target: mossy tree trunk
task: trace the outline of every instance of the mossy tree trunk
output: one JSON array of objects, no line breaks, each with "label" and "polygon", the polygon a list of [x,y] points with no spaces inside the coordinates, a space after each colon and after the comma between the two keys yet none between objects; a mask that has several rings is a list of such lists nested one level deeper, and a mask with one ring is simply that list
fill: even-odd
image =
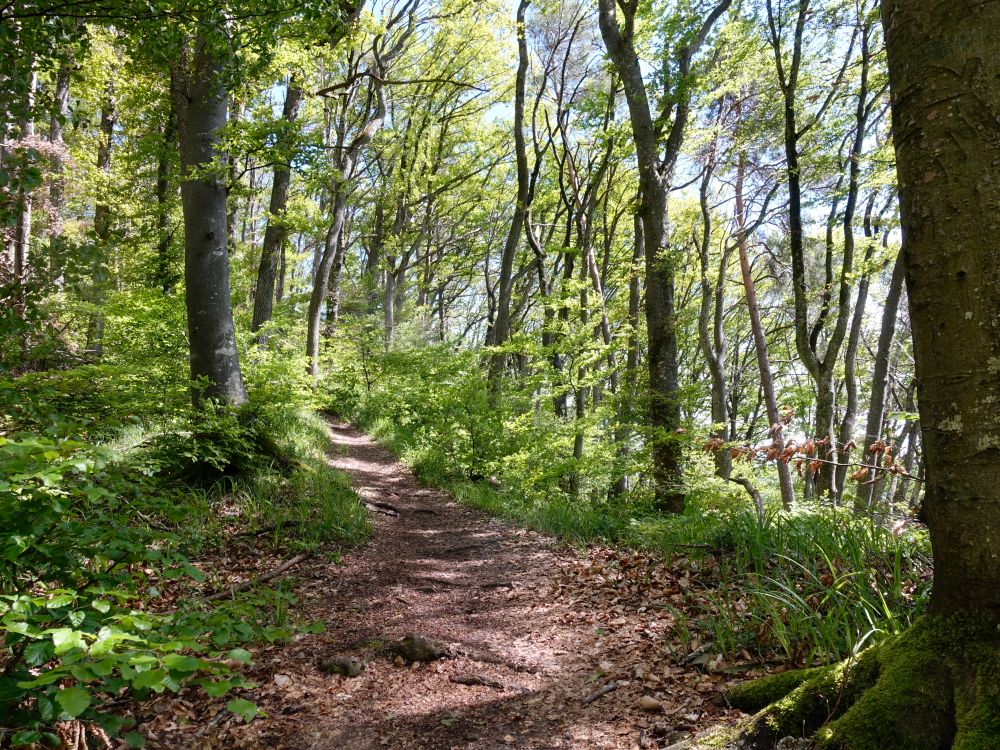
[{"label": "mossy tree trunk", "polygon": [[772,748],[781,737],[813,735],[812,747],[858,750],[937,750],[944,748],[983,750],[1000,747],[1000,579],[1000,410],[1000,267],[995,246],[1000,233],[1000,65],[995,46],[1000,33],[1000,2],[975,0],[882,0],[891,90],[903,236],[903,257],[913,330],[916,375],[926,471],[925,513],[934,552],[934,580],[929,614],[902,633],[836,666],[767,678],[733,690],[727,696],[735,706],[760,712],[739,727],[696,740],[691,746],[708,747],[731,741],[741,748]]}]

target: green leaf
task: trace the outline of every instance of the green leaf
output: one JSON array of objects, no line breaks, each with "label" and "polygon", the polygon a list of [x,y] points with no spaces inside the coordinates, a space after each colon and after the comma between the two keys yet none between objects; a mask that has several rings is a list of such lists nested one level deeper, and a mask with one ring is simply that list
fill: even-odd
[{"label": "green leaf", "polygon": [[200,660],[194,657],[177,654],[167,654],[163,659],[163,664],[172,671],[183,672],[193,672],[200,668],[201,664]]},{"label": "green leaf", "polygon": [[23,657],[25,663],[29,666],[40,666],[50,659],[52,650],[51,644],[47,641],[42,640],[40,641],[34,641],[30,643],[25,647]]},{"label": "green leaf", "polygon": [[47,609],[57,609],[69,605],[74,601],[75,597],[73,594],[67,593],[61,593],[48,599],[45,605]]},{"label": "green leaf", "polygon": [[145,745],[145,739],[143,735],[137,732],[129,732],[124,735],[123,738],[127,743],[130,748],[143,748]]},{"label": "green leaf", "polygon": [[226,694],[233,686],[233,682],[228,680],[223,680],[221,681],[207,681],[202,683],[202,687],[209,696],[213,698],[217,698]]},{"label": "green leaf", "polygon": [[75,718],[84,712],[91,705],[91,697],[89,692],[84,688],[79,686],[75,686],[61,690],[56,694],[55,698],[64,712],[71,718]]},{"label": "green leaf", "polygon": [[148,688],[152,689],[158,693],[163,692],[165,684],[166,672],[161,669],[156,669],[138,673],[132,681],[133,687],[137,689]]},{"label": "green leaf", "polygon": [[246,722],[252,721],[258,714],[258,708],[255,703],[242,699],[233,699],[228,702],[227,709],[234,714],[240,717]]},{"label": "green leaf", "polygon": [[235,648],[228,652],[228,658],[232,660],[246,664],[252,663],[252,654],[244,648]]},{"label": "green leaf", "polygon": [[11,739],[12,747],[16,747],[36,744],[41,740],[42,736],[40,732],[33,730],[26,730],[24,731],[20,731],[14,734]]},{"label": "green leaf", "polygon": [[66,628],[61,628],[52,631],[52,640],[55,647],[55,651],[56,655],[62,655],[74,649],[85,649],[85,643],[81,632]]}]

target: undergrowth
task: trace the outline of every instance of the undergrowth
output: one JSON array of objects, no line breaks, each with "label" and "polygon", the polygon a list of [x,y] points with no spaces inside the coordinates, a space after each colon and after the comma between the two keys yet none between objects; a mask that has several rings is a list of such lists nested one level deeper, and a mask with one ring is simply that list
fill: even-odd
[{"label": "undergrowth", "polygon": [[[704,587],[691,592],[686,612],[676,612],[679,630],[699,631],[729,658],[747,651],[757,658],[807,665],[832,663],[890,635],[900,633],[922,612],[929,592],[930,550],[925,531],[916,524],[892,530],[843,509],[805,505],[783,512],[774,487],[761,478],[761,489],[769,500],[763,520],[742,490],[714,479],[707,458],[691,452],[687,509],[682,516],[657,514],[641,480],[644,456],[637,448],[625,468],[610,446],[591,439],[581,460],[572,459],[573,421],[542,416],[530,406],[535,393],[506,394],[491,404],[488,385],[474,356],[435,346],[337,357],[328,389],[332,409],[360,424],[412,466],[420,480],[451,490],[461,502],[577,544],[609,543],[693,562],[700,570],[712,572]],[[617,496],[607,491],[620,470],[641,476],[630,493]],[[587,429],[598,430],[607,408],[593,415]],[[348,352],[356,352],[347,336]]]},{"label": "undergrowth", "polygon": [[237,412],[211,408],[191,412],[182,380],[164,376],[169,368],[128,368],[112,363],[0,381],[0,693],[0,745],[59,744],[52,727],[71,718],[94,724],[138,747],[143,739],[122,709],[130,700],[187,687],[216,698],[235,691],[228,708],[249,720],[257,708],[238,694],[248,684],[239,665],[250,661],[249,643],[287,638],[298,628],[313,628],[288,614],[294,599],[284,584],[254,589],[210,606],[201,599],[212,584],[192,561],[227,550],[235,538],[248,539],[279,557],[306,550],[332,554],[363,539],[368,531],[367,515],[344,477],[324,460],[329,441],[325,423],[311,408],[294,376],[280,377],[289,366],[263,358],[251,374],[252,404]]}]

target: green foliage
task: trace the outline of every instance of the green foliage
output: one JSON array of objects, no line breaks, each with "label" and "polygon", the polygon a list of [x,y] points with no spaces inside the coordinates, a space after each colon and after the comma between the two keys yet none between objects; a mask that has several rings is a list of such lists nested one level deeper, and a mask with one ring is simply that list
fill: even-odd
[{"label": "green foliage", "polygon": [[[112,363],[36,374],[0,383],[0,627],[3,639],[0,712],[23,744],[37,741],[54,722],[72,717],[98,723],[114,734],[128,727],[106,706],[121,699],[195,686],[214,698],[247,684],[238,667],[250,657],[242,644],[290,637],[296,627],[287,614],[293,599],[287,592],[250,591],[213,608],[183,599],[185,589],[206,577],[188,558],[225,541],[218,507],[236,508],[237,532],[294,549],[337,548],[362,540],[369,529],[366,513],[344,477],[325,463],[328,438],[323,420],[310,412],[290,366],[271,361],[252,380],[267,379],[266,403],[255,402],[239,412],[214,407],[194,414],[172,399],[161,401],[149,386],[159,375]],[[248,721],[257,709],[241,697],[231,702],[231,710]],[[182,597],[176,610],[166,611],[161,600],[165,588]]]},{"label": "green foliage", "polygon": [[[761,521],[746,495],[711,477],[710,460],[693,452],[688,463],[688,508],[682,516],[658,515],[642,487],[627,496],[608,496],[615,454],[595,438],[581,460],[572,459],[574,424],[518,402],[526,396],[505,391],[498,403],[491,402],[488,385],[474,353],[433,346],[380,351],[350,329],[327,386],[334,410],[359,422],[411,464],[422,480],[449,488],[464,503],[577,543],[612,542],[671,556],[691,558],[712,572],[714,589],[693,595],[683,626],[703,632],[726,654],[735,655],[744,650],[805,665],[833,662],[885,637],[903,631],[924,608],[930,585],[930,552],[926,532],[904,528],[894,531],[843,510],[804,505],[786,512],[774,505]],[[576,492],[565,480],[570,473],[578,478]]]},{"label": "green foliage", "polygon": [[8,725],[35,730],[59,719],[83,717],[101,722],[114,731],[117,720],[100,712],[101,706],[127,690],[136,697],[222,676],[236,686],[244,681],[220,661],[221,655],[208,646],[209,631],[178,627],[182,620],[149,612],[139,603],[151,593],[157,580],[203,575],[186,560],[175,535],[151,530],[136,522],[144,510],[155,511],[157,503],[146,500],[142,481],[130,478],[120,458],[108,449],[73,440],[16,434],[0,438],[0,591],[0,615],[6,652],[0,686],[0,713],[10,717]]}]

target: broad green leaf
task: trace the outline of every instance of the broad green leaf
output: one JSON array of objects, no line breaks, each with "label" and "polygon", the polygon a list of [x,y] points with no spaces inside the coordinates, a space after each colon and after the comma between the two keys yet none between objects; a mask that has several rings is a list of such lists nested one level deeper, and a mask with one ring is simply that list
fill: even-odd
[{"label": "broad green leaf", "polygon": [[64,654],[74,649],[85,649],[86,645],[84,641],[82,633],[69,628],[60,628],[52,632],[52,640],[55,647],[55,652],[58,656]]},{"label": "broad green leaf", "polygon": [[243,699],[232,699],[227,704],[227,709],[234,714],[240,717],[247,722],[251,721],[258,715],[258,708],[256,704],[250,701]]},{"label": "broad green leaf", "polygon": [[75,686],[61,690],[56,694],[55,698],[64,712],[73,719],[83,713],[91,705],[91,697],[89,692],[84,688],[79,686]]}]

